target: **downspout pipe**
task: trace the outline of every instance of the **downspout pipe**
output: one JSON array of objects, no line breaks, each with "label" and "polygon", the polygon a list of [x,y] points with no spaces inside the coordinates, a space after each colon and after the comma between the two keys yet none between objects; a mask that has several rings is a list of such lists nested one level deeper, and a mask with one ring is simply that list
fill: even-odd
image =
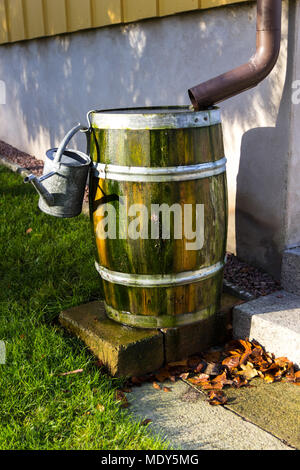
[{"label": "downspout pipe", "polygon": [[256,86],[269,75],[276,63],[280,52],[281,34],[282,0],[257,0],[257,28],[256,51],[255,55],[250,58],[249,62],[239,67],[192,88],[188,92],[191,101],[196,111],[206,109],[216,104],[241,93]]}]

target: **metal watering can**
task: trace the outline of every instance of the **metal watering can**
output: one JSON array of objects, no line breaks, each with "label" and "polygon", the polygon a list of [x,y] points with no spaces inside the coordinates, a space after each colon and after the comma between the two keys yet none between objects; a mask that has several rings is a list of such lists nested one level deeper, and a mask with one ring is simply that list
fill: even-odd
[{"label": "metal watering can", "polygon": [[70,130],[63,140],[58,148],[50,149],[46,154],[43,176],[39,179],[34,175],[29,175],[23,182],[32,184],[40,195],[39,206],[40,210],[49,215],[61,218],[72,218],[78,216],[82,211],[83,200],[91,163],[90,157],[83,152],[67,149],[67,145],[75,134],[79,131],[88,133],[88,129],[80,124]]}]

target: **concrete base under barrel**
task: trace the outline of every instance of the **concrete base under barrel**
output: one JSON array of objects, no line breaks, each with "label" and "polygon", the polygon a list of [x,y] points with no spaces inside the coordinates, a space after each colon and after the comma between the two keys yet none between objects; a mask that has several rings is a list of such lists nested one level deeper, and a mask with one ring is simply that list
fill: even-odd
[{"label": "concrete base under barrel", "polygon": [[141,376],[156,371],[168,363],[178,361],[202,352],[210,347],[224,343],[230,336],[230,327],[233,307],[241,302],[239,298],[223,293],[221,311],[212,318],[195,324],[175,329],[155,330],[143,330],[123,326],[107,318],[103,301],[94,302],[67,310],[61,313],[60,322],[67,330],[79,337],[105,366],[113,377],[123,377]]}]

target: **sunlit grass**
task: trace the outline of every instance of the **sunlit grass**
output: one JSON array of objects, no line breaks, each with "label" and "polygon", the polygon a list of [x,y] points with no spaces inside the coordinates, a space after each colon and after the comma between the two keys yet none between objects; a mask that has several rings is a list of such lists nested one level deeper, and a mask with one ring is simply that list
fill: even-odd
[{"label": "sunlit grass", "polygon": [[[67,334],[59,325],[57,319],[60,311],[101,297],[99,278],[94,268],[93,246],[89,222],[85,216],[70,220],[58,220],[42,214],[37,207],[38,197],[32,187],[23,185],[20,177],[0,167],[0,226],[1,248],[0,262],[1,268],[0,291],[0,340],[4,340],[7,348],[7,364],[0,366],[0,449],[115,449],[124,450],[137,449],[146,450],[163,449],[167,446],[154,437],[148,429],[133,421],[127,410],[121,410],[114,398],[116,389],[122,381],[113,379],[99,370],[92,355],[87,351],[82,342]],[[67,376],[59,374],[83,368],[83,373]]]}]

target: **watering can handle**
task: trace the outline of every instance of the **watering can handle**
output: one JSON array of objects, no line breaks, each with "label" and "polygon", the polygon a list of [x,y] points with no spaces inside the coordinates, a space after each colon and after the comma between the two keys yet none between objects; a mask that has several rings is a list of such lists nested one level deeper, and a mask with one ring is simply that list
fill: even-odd
[{"label": "watering can handle", "polygon": [[80,125],[82,124],[77,124],[75,127],[70,130],[64,138],[59,147],[56,153],[56,155],[54,161],[55,163],[59,164],[68,144],[75,134],[79,131],[85,131],[87,130],[86,126]]}]

